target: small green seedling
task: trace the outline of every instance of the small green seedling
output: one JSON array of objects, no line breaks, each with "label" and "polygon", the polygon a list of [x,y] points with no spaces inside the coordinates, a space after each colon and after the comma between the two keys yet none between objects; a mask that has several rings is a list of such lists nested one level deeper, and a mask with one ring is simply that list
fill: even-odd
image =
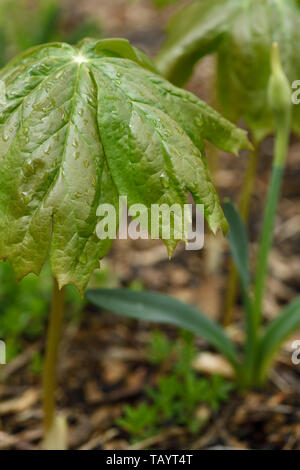
[{"label": "small green seedling", "polygon": [[107,291],[103,290],[88,291],[86,295],[89,300],[99,306],[125,316],[156,322],[168,323],[185,329],[203,337],[227,358],[235,370],[237,384],[242,388],[264,385],[267,379],[269,369],[281,344],[295,331],[300,327],[300,296],[283,310],[279,316],[262,331],[262,304],[268,265],[268,257],[273,237],[274,222],[282,180],[287,150],[291,119],[291,93],[289,85],[281,67],[277,44],[273,45],[272,52],[272,72],[268,90],[270,106],[273,111],[276,134],[275,150],[272,175],[268,193],[255,274],[254,285],[252,287],[249,264],[249,254],[246,228],[240,216],[231,203],[226,203],[224,207],[226,216],[230,224],[229,240],[232,255],[238,271],[242,287],[245,312],[246,338],[244,352],[241,358],[234,344],[217,324],[195,308],[177,300],[164,295],[148,292],[135,293],[124,290]]},{"label": "small green seedling", "polygon": [[158,365],[162,363],[167,360],[170,355],[173,348],[173,343],[165,334],[158,330],[152,333],[151,342],[149,348],[147,352],[147,357],[149,362],[154,365]]},{"label": "small green seedling", "polygon": [[[206,219],[213,232],[221,228],[225,234],[229,228],[216,191],[210,179],[204,152],[205,139],[228,152],[237,153],[240,149],[251,147],[245,132],[237,128],[192,94],[176,87],[160,76],[150,59],[126,40],[112,39],[108,40],[84,40],[76,48],[64,43],[52,43],[32,48],[11,61],[0,73],[0,259],[10,261],[19,280],[29,273],[39,274],[48,257],[54,278],[51,313],[43,379],[43,402],[46,435],[52,443],[56,433],[54,429],[54,398],[57,356],[64,311],[64,286],[72,283],[83,294],[91,275],[111,246],[112,239],[98,236],[97,227],[102,217],[96,213],[100,205],[111,204],[118,215],[119,197],[126,197],[129,205],[140,204],[147,208],[150,220],[152,204],[177,204],[182,208],[188,201],[187,192],[191,193],[196,203],[203,204]],[[171,256],[178,242],[172,231],[172,236],[164,241]],[[162,233],[161,221],[158,232]]]},{"label": "small green seedling", "polygon": [[[197,414],[197,408],[201,405],[207,406],[215,413],[218,409],[220,404],[227,401],[233,388],[231,384],[219,376],[214,376],[210,379],[199,377],[192,368],[192,363],[197,354],[192,335],[185,332],[180,339],[175,342],[169,340],[165,334],[159,331],[153,333],[151,344],[149,350],[149,361],[153,364],[153,356],[157,359],[155,364],[163,366],[170,362],[171,366],[169,373],[163,372],[159,379],[157,385],[146,389],[147,401],[134,406],[125,406],[124,411],[124,416],[118,420],[117,424],[121,426],[131,437],[134,442],[150,437],[161,432],[162,427],[171,424],[187,428],[190,433],[197,433],[202,426],[206,424],[207,416]],[[161,355],[159,361],[156,355],[157,348],[167,350],[161,345],[168,345],[169,355]]]}]

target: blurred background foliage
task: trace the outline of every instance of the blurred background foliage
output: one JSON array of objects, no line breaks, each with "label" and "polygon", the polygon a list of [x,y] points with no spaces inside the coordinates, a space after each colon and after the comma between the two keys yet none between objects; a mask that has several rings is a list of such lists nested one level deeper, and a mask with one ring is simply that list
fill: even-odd
[{"label": "blurred background foliage", "polygon": [[[47,264],[39,277],[31,274],[18,283],[12,268],[8,262],[0,263],[0,337],[6,341],[7,349],[7,360],[9,361],[15,357],[20,351],[24,340],[34,341],[44,333],[50,304],[51,280],[50,266]],[[83,301],[77,291],[72,286],[68,286],[67,295],[67,303],[70,308],[68,310],[71,314],[71,319],[76,320],[78,317],[83,305]]]},{"label": "blurred background foliage", "polygon": [[152,0],[153,3],[155,7],[160,8],[162,8],[179,2],[179,0]]},{"label": "blurred background foliage", "polygon": [[[20,282],[18,282],[11,266],[8,262],[0,263],[0,338],[5,340],[7,348],[7,360],[8,362],[19,354],[23,347],[25,341],[33,341],[44,335],[47,322],[50,305],[51,289],[52,285],[51,272],[49,263],[46,264],[39,277],[33,274],[29,274]],[[80,323],[85,302],[74,286],[70,285],[67,288],[66,300],[68,320]],[[91,288],[102,287],[113,287],[118,284],[112,273],[109,264],[103,263],[101,269],[95,271],[91,279],[89,284]]]},{"label": "blurred background foliage", "polygon": [[82,38],[90,36],[99,38],[103,36],[102,26],[90,17],[82,17],[74,18],[72,12],[63,9],[60,0],[42,0],[34,2],[27,0],[1,0],[0,5],[0,67],[3,67],[7,61],[17,54],[29,48],[39,44],[54,41],[61,41],[71,43],[76,43]]}]

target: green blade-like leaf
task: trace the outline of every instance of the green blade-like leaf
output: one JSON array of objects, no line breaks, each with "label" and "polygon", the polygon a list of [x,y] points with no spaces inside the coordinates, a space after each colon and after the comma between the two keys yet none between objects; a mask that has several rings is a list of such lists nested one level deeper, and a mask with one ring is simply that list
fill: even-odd
[{"label": "green blade-like leaf", "polygon": [[[118,196],[126,196],[129,204],[144,204],[150,217],[151,204],[184,205],[187,201],[187,192],[191,191],[196,202],[204,205],[206,219],[214,232],[219,228],[226,232],[227,226],[216,191],[211,182],[203,150],[204,140],[209,139],[219,145],[235,151],[248,145],[246,134],[232,125],[195,97],[171,85],[157,74],[151,60],[123,39],[98,41],[86,40],[75,47],[59,43],[48,44],[30,49],[9,63],[0,73],[1,90],[0,113],[0,258],[10,260],[19,279],[30,272],[39,273],[49,252],[52,270],[61,286],[71,282],[83,291],[92,272],[109,249],[112,240],[99,241],[95,230],[100,219],[97,215],[98,205],[108,203],[114,206],[118,215]],[[179,240],[171,232],[171,238],[165,242],[171,254]]]},{"label": "green blade-like leaf", "polygon": [[245,225],[233,204],[228,200],[224,205],[224,212],[229,224],[230,229],[228,235],[230,250],[233,258],[241,281],[242,291],[242,298],[245,310],[246,335],[245,356],[245,362],[247,369],[251,363],[251,358],[255,347],[256,337],[255,327],[253,315],[253,307],[249,287],[250,280],[249,261],[249,247],[247,233]]},{"label": "green blade-like leaf", "polygon": [[247,292],[250,278],[249,267],[249,249],[248,238],[246,229],[245,225],[237,211],[231,201],[225,201],[223,208],[226,217],[229,223],[230,230],[228,236],[229,244],[231,252],[244,288]]},{"label": "green blade-like leaf", "polygon": [[297,297],[294,301],[287,306],[276,319],[272,321],[267,328],[263,337],[260,343],[258,355],[258,374],[261,381],[265,380],[268,369],[276,353],[284,342],[286,341],[291,334],[300,328],[300,297]]},{"label": "green blade-like leaf", "polygon": [[170,324],[190,331],[204,338],[224,355],[236,368],[238,364],[237,353],[233,344],[227,336],[217,324],[199,311],[195,307],[168,296],[152,292],[137,292],[124,289],[96,289],[94,290],[88,290],[85,295],[88,300],[97,306],[124,316],[146,321]]}]

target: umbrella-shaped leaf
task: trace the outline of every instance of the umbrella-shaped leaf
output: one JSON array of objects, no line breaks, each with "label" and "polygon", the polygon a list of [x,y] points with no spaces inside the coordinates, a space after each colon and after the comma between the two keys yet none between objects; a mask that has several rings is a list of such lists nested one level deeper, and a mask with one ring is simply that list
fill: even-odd
[{"label": "umbrella-shaped leaf", "polygon": [[[100,241],[95,233],[98,221],[97,209],[101,203],[109,203],[118,210],[119,196],[127,196],[129,205],[142,202],[149,211],[152,204],[185,204],[189,190],[196,202],[203,204],[206,218],[212,230],[216,231],[219,227],[226,231],[227,225],[215,190],[209,176],[202,145],[206,139],[227,150],[234,152],[249,145],[246,135],[190,93],[178,89],[159,76],[150,60],[141,52],[124,40],[85,40],[77,47],[56,43],[33,48],[9,63],[0,73],[0,256],[11,261],[19,279],[30,272],[39,273],[49,252],[52,270],[61,286],[73,282],[82,292],[99,259],[109,250],[111,240]],[[170,252],[176,245],[177,239],[164,240]]]}]

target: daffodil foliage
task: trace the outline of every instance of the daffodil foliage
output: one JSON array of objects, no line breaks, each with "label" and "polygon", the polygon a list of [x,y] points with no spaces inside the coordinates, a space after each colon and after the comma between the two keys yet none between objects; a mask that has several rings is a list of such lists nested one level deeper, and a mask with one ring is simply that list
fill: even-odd
[{"label": "daffodil foliage", "polygon": [[[149,59],[125,40],[113,39],[99,41],[85,40],[76,47],[60,43],[47,44],[29,50],[8,64],[0,73],[0,258],[10,260],[19,279],[31,272],[38,274],[49,255],[53,273],[61,286],[71,282],[82,292],[99,261],[110,248],[111,240],[99,240],[95,230],[99,221],[97,210],[100,204],[109,203],[118,208],[119,196],[126,196],[129,205],[138,203],[150,208],[151,204],[183,204],[187,202],[187,192],[191,193],[197,203],[204,204],[205,216],[212,231],[228,229],[217,194],[210,180],[203,149],[205,139],[232,153],[249,145],[246,135],[193,95],[175,87],[159,75]],[[177,240],[164,240],[170,252],[176,246]]]},{"label": "daffodil foliage", "polygon": [[[278,42],[283,68],[291,84],[300,77],[300,56],[298,52],[298,45],[300,41],[300,2],[296,0],[196,0],[178,12],[170,23],[166,42],[158,58],[158,67],[167,79],[178,85],[184,84],[191,75],[195,64],[205,55],[216,52],[218,59],[218,88],[219,100],[226,117],[235,122],[243,117],[254,136],[255,140],[259,141],[273,131],[272,113],[268,105],[267,89],[271,71],[270,62],[270,53],[273,42]],[[300,134],[300,106],[293,106],[293,130]]]}]

